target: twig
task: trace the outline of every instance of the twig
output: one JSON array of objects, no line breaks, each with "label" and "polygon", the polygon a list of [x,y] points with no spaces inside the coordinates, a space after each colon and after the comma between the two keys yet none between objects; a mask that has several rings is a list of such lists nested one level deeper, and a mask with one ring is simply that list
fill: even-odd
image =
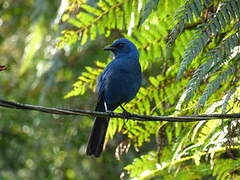
[{"label": "twig", "polygon": [[0,65],[0,71],[3,71],[7,69],[7,67],[5,66]]},{"label": "twig", "polygon": [[35,105],[23,104],[20,103],[3,100],[0,99],[0,106],[2,107],[14,109],[31,110],[47,113],[53,114],[68,115],[75,115],[88,116],[101,117],[105,117],[118,118],[135,120],[140,121],[158,121],[179,122],[190,122],[207,120],[226,119],[240,119],[240,113],[228,114],[209,114],[203,115],[181,116],[176,117],[164,116],[153,116],[147,115],[131,114],[121,113],[105,112],[101,112],[86,110],[76,109],[54,108]]}]

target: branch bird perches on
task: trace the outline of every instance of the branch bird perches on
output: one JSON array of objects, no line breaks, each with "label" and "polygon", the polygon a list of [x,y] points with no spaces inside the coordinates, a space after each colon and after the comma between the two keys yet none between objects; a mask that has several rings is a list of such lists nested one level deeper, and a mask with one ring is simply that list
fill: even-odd
[{"label": "branch bird perches on", "polygon": [[226,114],[210,114],[202,115],[180,116],[175,117],[167,116],[156,116],[144,115],[125,113],[103,112],[99,112],[87,110],[75,109],[57,108],[40,106],[36,105],[25,104],[14,102],[4,100],[0,99],[0,107],[3,107],[13,109],[32,110],[51,114],[68,115],[92,116],[95,117],[104,117],[119,118],[132,120],[143,121],[158,121],[179,122],[185,122],[204,121],[208,120],[225,119],[231,119],[236,120],[240,119],[240,113]]}]

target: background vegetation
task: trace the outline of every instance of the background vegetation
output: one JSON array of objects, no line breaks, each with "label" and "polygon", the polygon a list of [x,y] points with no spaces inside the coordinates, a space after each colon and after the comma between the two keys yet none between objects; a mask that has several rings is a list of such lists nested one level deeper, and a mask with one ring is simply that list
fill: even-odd
[{"label": "background vegetation", "polygon": [[[125,106],[132,113],[169,116],[216,113],[239,113],[240,109],[239,67],[240,49],[240,0],[191,0],[187,1],[163,0],[56,0],[28,0],[20,1],[8,0],[0,3],[0,65],[8,66],[8,70],[0,72],[0,98],[24,103],[58,107],[89,109],[94,110],[96,98],[94,91],[96,78],[113,56],[101,49],[119,37],[127,37],[136,44],[139,50],[144,79],[142,87],[136,98]],[[240,179],[240,163],[239,142],[240,124],[238,120],[221,120],[184,123],[148,122],[127,121],[112,119],[108,130],[106,150],[100,158],[87,157],[84,152],[92,123],[92,118],[48,115],[41,113],[1,109],[0,114],[0,179],[120,179],[193,179]]]}]

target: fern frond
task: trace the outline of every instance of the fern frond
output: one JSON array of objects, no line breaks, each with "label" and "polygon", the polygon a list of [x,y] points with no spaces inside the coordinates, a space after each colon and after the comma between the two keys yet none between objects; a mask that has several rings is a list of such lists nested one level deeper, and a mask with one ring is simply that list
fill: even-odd
[{"label": "fern frond", "polygon": [[[191,139],[192,142],[195,142],[195,144],[199,144],[199,149],[202,148],[200,149],[208,150],[209,147],[213,145],[216,141],[219,141],[218,143],[220,144],[219,138],[221,139],[224,138],[224,133],[223,132],[219,132],[219,127],[221,123],[220,119],[215,121],[199,122],[193,129],[193,135]],[[220,138],[219,136],[222,134],[223,134]],[[223,141],[222,139],[221,141]],[[216,147],[216,144],[215,145]]]},{"label": "fern frond", "polygon": [[[167,35],[167,30],[168,29],[164,28],[160,31],[159,27],[161,22],[160,20],[154,24],[146,22],[145,21],[145,25],[141,27],[139,31],[133,31],[133,34],[134,38],[129,36],[127,36],[127,38],[134,42],[137,46],[140,52],[140,62],[143,70],[146,70],[150,63],[154,61],[158,58],[159,58],[163,59],[165,55],[163,54],[165,46],[165,43],[163,37]],[[154,30],[149,32],[149,28]]]},{"label": "fern frond", "polygon": [[[62,20],[67,23],[73,26],[75,30],[71,30],[71,32],[74,32],[74,36],[77,36],[82,46],[89,40],[94,40],[99,35],[105,35],[106,37],[110,34],[110,30],[115,29],[126,31],[127,30],[129,35],[136,26],[143,23],[154,10],[156,10],[159,0],[147,0],[149,1],[135,0],[132,1],[128,0],[99,0],[96,6],[92,6],[84,2],[80,3],[78,8],[80,12],[71,16],[71,11],[64,14]],[[65,43],[69,44],[76,42],[76,38],[72,39],[71,43],[67,37],[66,30],[62,31],[63,36],[59,37],[58,41],[57,46],[61,48],[63,47]]]},{"label": "fern frond", "polygon": [[192,61],[192,60],[196,58],[202,50],[207,44],[209,41],[209,37],[207,33],[205,32],[200,32],[200,33],[196,35],[192,38],[195,38],[189,43],[188,47],[185,51],[183,56],[182,57],[183,60],[182,61],[180,65],[179,71],[177,75],[177,79],[179,80],[180,79],[182,75],[185,71],[188,66]]},{"label": "fern frond", "polygon": [[[238,179],[240,177],[239,173],[237,173],[240,169],[240,159],[223,159],[219,160],[216,160],[214,161],[213,176],[217,177],[216,178],[216,180],[223,180]],[[234,172],[234,171],[236,171],[236,175]]]},{"label": "fern frond", "polygon": [[107,64],[97,61],[96,63],[96,67],[98,68],[88,67],[90,66],[85,67],[86,71],[81,74],[81,76],[79,76],[78,81],[76,81],[73,85],[73,90],[71,90],[68,94],[64,96],[64,98],[68,98],[74,96],[83,95],[86,91],[87,89],[91,89],[92,91],[95,89],[97,77],[98,77],[103,69],[106,65]]},{"label": "fern frond", "polygon": [[[163,160],[159,163],[156,160],[157,156],[155,152],[149,152],[149,154],[142,156],[139,158],[134,159],[134,162],[123,169],[127,170],[130,174],[130,177],[134,177],[140,179],[151,179],[151,178],[163,175],[169,174],[169,171],[171,171],[172,176],[170,176],[170,180],[171,179],[178,177],[179,173],[181,173],[176,170],[178,169],[179,165],[189,166],[188,168],[192,170],[193,169],[195,169],[199,167],[194,164],[189,162],[189,160],[193,160],[196,159],[196,155],[197,154],[193,155],[188,154],[173,161],[169,161],[169,159]],[[225,152],[225,148],[219,147],[220,148],[213,149],[210,151],[199,151],[197,156],[200,158],[209,154],[216,153],[216,152],[221,153],[221,154]],[[236,169],[237,167],[239,170],[239,161],[233,160],[234,164],[234,168],[231,165],[231,168]],[[169,154],[172,154],[166,148],[163,153],[169,158]],[[215,170],[214,175],[216,176],[220,175],[219,171]],[[207,168],[209,175],[213,174],[212,173],[209,168],[208,170]],[[238,150],[240,146],[235,146],[234,148]],[[201,170],[203,163],[201,160],[200,168]],[[226,169],[230,170],[230,168],[227,167],[222,169]],[[218,159],[214,161],[217,163]],[[171,167],[170,170],[166,168]],[[181,171],[182,169],[184,167],[181,167]],[[205,164],[205,168],[207,167]],[[186,179],[186,177],[183,178]],[[220,167],[216,168],[217,169]],[[203,173],[204,174],[207,172]]]},{"label": "fern frond", "polygon": [[156,168],[157,160],[157,153],[152,151],[147,154],[144,155],[139,158],[135,158],[132,164],[130,164],[124,167],[124,170],[126,170],[130,173],[130,177],[132,178],[142,176],[140,175],[145,176],[149,173]]},{"label": "fern frond", "polygon": [[213,2],[208,0],[192,0],[190,1],[186,1],[186,2],[182,7],[178,9],[176,14],[175,15],[175,19],[177,22],[177,23],[173,28],[170,34],[169,39],[169,43],[172,44],[175,40],[183,31],[186,25],[187,24],[195,22],[202,14],[204,9],[208,8]]},{"label": "fern frond", "polygon": [[220,46],[215,48],[207,53],[205,57],[206,59],[206,63],[201,65],[194,73],[192,79],[190,80],[183,97],[185,101],[185,102],[189,102],[194,93],[199,86],[204,77],[208,76],[213,73],[217,71],[219,69],[224,65],[224,62],[231,60],[231,58],[232,50],[237,46],[240,39],[240,35],[237,33],[230,36],[224,40]]},{"label": "fern frond", "polygon": [[156,10],[159,2],[161,0],[148,0],[145,7],[142,12],[140,18],[138,26],[141,26],[152,12]]},{"label": "fern frond", "polygon": [[219,8],[217,11],[209,21],[209,22],[205,25],[209,27],[211,32],[215,35],[218,33],[223,31],[226,26],[231,22],[229,21],[235,20],[240,17],[239,15],[240,13],[239,8],[240,2],[237,0],[233,0],[229,1],[226,1],[222,3],[220,3]]},{"label": "fern frond", "polygon": [[[166,40],[165,40],[168,35],[168,29],[172,22],[172,18],[168,18],[171,16],[171,12],[175,10],[174,9],[178,7],[180,2],[176,3],[176,2],[172,3],[168,1],[159,1],[158,7],[156,11],[154,11],[150,14],[145,22],[138,28],[134,29],[131,36],[127,35],[125,36],[129,39],[134,42],[137,46],[140,52],[140,59],[141,65],[143,70],[146,70],[151,63],[155,61],[163,61],[171,56],[166,53],[165,52],[169,49],[166,45]],[[177,58],[175,57],[176,53],[178,56],[183,52],[183,48],[181,45],[174,53],[174,57]],[[191,37],[190,33],[186,32],[184,35],[184,40]],[[157,2],[155,0],[151,2]],[[171,6],[169,6],[169,3],[171,3]]]},{"label": "fern frond", "polygon": [[229,102],[233,94],[235,93],[236,89],[235,87],[233,88],[227,92],[223,99],[224,99],[222,106],[222,113],[226,113],[227,109],[228,102]]},{"label": "fern frond", "polygon": [[230,75],[232,75],[234,73],[234,69],[232,67],[231,69],[225,70],[220,73],[217,78],[208,84],[203,93],[203,94],[199,100],[197,106],[197,110],[202,107],[203,107],[205,103],[211,95],[217,91],[222,83],[226,81]]},{"label": "fern frond", "polygon": [[232,5],[234,4],[236,5],[240,3],[236,1],[238,0],[233,0],[221,4],[219,5],[220,7],[218,11],[212,16],[214,17],[209,18],[208,22],[199,26],[197,30],[197,34],[193,36],[193,40],[188,45],[182,58],[183,59],[180,66],[179,72],[176,79],[180,79],[188,66],[202,51],[207,45],[211,39],[215,37],[218,33],[222,32],[226,26],[230,21],[235,20],[239,11],[239,10],[232,12]]}]

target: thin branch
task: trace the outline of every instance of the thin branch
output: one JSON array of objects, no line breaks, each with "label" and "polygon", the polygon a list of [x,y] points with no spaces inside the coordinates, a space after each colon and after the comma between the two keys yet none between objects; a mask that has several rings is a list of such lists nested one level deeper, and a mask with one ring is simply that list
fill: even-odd
[{"label": "thin branch", "polygon": [[7,67],[5,66],[0,65],[0,71],[3,71],[7,69]]},{"label": "thin branch", "polygon": [[12,102],[0,99],[0,107],[10,108],[13,109],[32,110],[51,114],[70,115],[92,116],[95,117],[108,117],[115,118],[130,119],[140,121],[158,121],[179,122],[190,122],[207,120],[226,119],[236,119],[234,120],[240,119],[240,113],[228,114],[209,114],[203,115],[181,116],[176,117],[162,116],[153,116],[145,115],[122,113],[105,112],[101,112],[86,110],[76,109],[54,108],[35,105],[23,104],[15,102]]}]

